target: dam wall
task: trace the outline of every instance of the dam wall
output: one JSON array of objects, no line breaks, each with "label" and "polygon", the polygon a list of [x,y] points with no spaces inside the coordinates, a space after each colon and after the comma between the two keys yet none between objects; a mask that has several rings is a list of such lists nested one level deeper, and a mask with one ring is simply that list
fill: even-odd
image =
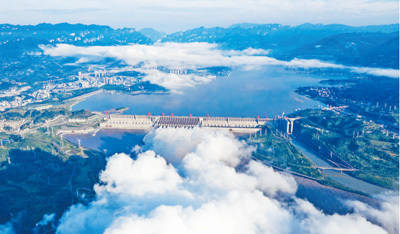
[{"label": "dam wall", "polygon": [[105,117],[104,122],[100,126],[101,128],[116,129],[143,130],[149,130],[153,128],[192,128],[197,127],[215,129],[227,129],[233,132],[242,133],[254,133],[260,130],[271,119],[263,118],[256,118],[222,117],[196,116],[162,116],[140,115],[132,115],[110,114]]}]

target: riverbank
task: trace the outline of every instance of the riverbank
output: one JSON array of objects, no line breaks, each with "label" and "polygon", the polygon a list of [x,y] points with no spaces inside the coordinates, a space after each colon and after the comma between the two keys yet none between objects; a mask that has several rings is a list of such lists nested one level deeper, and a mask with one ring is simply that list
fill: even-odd
[{"label": "riverbank", "polygon": [[[311,158],[318,158],[323,159],[324,163],[314,160],[318,166],[318,164],[324,167],[331,167],[349,169],[353,170],[343,173],[328,172],[339,178],[343,178],[347,175],[380,187],[379,189],[375,188],[374,190],[383,190],[382,188],[397,190],[399,185],[399,157],[398,138],[389,135],[383,126],[368,120],[362,116],[351,114],[343,111],[324,109],[310,109],[296,112],[292,115],[301,118],[295,122],[293,137],[297,143],[301,143],[301,148],[306,148]],[[362,183],[357,182],[359,187]]]},{"label": "riverbank", "polygon": [[[344,187],[349,187],[353,191],[358,191],[364,194],[376,194],[388,192],[389,190],[385,188],[375,185],[354,177],[343,172],[333,171],[324,172],[324,176],[337,183],[342,185]],[[296,148],[300,150],[302,154],[313,162],[316,166],[321,167],[331,167],[331,165],[323,159],[324,158],[319,157],[299,143],[295,141],[292,141],[292,144],[296,146]]]},{"label": "riverbank", "polygon": [[191,113],[195,116],[225,116],[240,117],[247,116],[256,117],[258,114],[261,118],[277,115],[283,112],[290,113],[299,108],[317,107],[320,103],[312,100],[303,98],[294,92],[296,88],[302,85],[312,85],[317,83],[321,79],[318,77],[312,77],[306,74],[298,74],[292,71],[288,71],[280,67],[272,66],[250,71],[233,70],[229,79],[215,79],[211,82],[197,86],[181,88],[180,92],[147,93],[139,92],[132,94],[117,92],[105,92],[93,96],[74,106],[74,110],[84,109],[95,111],[106,111],[120,106],[129,107],[128,114],[145,115],[149,112],[153,114],[160,114],[162,113],[186,116]]},{"label": "riverbank", "polygon": [[337,213],[344,214],[352,212],[352,208],[343,203],[344,200],[355,200],[360,201],[375,207],[379,205],[379,200],[373,197],[367,196],[352,192],[321,184],[316,181],[293,175],[297,183],[298,187],[296,192],[296,196],[307,200],[314,204],[317,208],[323,210],[324,213],[331,214]]},{"label": "riverbank", "polygon": [[70,103],[68,106],[70,111],[73,107],[74,106],[82,101],[83,101],[88,98],[92,96],[100,93],[104,91],[102,89],[98,89],[98,90],[93,91],[85,94],[68,99],[63,102]]}]

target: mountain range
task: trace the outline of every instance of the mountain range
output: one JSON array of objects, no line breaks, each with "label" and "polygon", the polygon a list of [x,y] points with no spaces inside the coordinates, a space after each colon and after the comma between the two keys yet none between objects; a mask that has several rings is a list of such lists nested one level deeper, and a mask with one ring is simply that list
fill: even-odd
[{"label": "mountain range", "polygon": [[242,50],[248,48],[264,49],[270,51],[269,55],[279,59],[289,60],[295,58],[318,59],[348,65],[393,68],[398,68],[399,55],[399,25],[384,25],[355,27],[344,25],[334,24],[330,25],[310,24],[305,24],[297,26],[289,26],[277,24],[250,24],[239,24],[226,28],[217,27],[211,28],[206,28],[202,27],[182,32],[173,33],[166,36],[161,40],[165,42],[200,42],[217,43],[221,48],[228,49]]},{"label": "mountain range", "polygon": [[358,27],[336,24],[325,25],[319,24],[304,24],[296,26],[292,26],[277,24],[254,24],[248,23],[236,24],[229,27],[215,27],[209,28],[201,27],[180,32],[166,34],[150,28],[146,28],[138,31],[133,28],[116,29],[106,26],[61,23],[61,24],[43,24],[34,25],[20,25],[0,24],[0,60],[5,57],[16,56],[27,51],[39,50],[39,44],[52,44],[65,43],[83,46],[125,45],[133,43],[146,44],[152,44],[158,41],[165,42],[204,42],[217,44],[220,49],[239,50],[251,48],[268,50],[270,56],[278,59],[289,60],[294,58],[317,59],[352,66],[360,66],[390,68],[399,69],[399,24],[387,25],[359,26]]}]

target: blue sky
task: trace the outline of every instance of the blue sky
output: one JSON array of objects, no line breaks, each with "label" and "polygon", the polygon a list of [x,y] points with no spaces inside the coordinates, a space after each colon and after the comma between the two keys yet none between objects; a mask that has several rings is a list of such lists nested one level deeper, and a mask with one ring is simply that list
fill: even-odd
[{"label": "blue sky", "polygon": [[339,23],[352,25],[387,24],[398,22],[398,0],[382,0],[378,1],[368,0],[213,0],[135,0],[131,1],[123,0],[43,0],[39,1],[25,0],[0,0],[0,23],[27,24],[36,24],[42,22],[56,23],[60,22],[105,24],[115,27],[133,27],[137,28],[152,27],[162,31],[171,32],[201,26],[226,26],[241,22],[268,23],[278,23],[295,25],[307,22],[314,23]]}]

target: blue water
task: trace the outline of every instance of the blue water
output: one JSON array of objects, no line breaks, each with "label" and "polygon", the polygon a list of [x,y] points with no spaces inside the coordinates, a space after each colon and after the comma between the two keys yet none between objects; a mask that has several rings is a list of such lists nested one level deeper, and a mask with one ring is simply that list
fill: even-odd
[{"label": "blue water", "polygon": [[116,153],[125,153],[129,154],[132,150],[135,145],[142,145],[145,132],[139,131],[113,130],[101,130],[94,136],[91,134],[64,135],[65,139],[77,145],[79,140],[80,140],[81,145],[87,148],[100,151],[108,155],[112,155]]},{"label": "blue water", "polygon": [[204,115],[219,116],[250,117],[259,115],[262,117],[292,112],[299,108],[304,108],[317,107],[319,103],[299,95],[293,91],[300,86],[316,85],[321,78],[317,76],[294,71],[286,70],[282,67],[270,66],[257,70],[248,71],[238,70],[234,70],[229,77],[220,77],[206,84],[196,86],[180,90],[180,93],[159,94],[133,95],[118,93],[102,93],[92,96],[80,103],[74,106],[72,110],[86,109],[94,111],[104,111],[119,107],[130,107],[126,113],[135,114],[146,114],[150,112],[153,114],[159,114],[163,113],[168,114],[173,113],[176,115]]},{"label": "blue water", "polygon": [[[324,171],[325,175],[336,182],[341,184],[345,186],[348,186],[353,189],[367,194],[376,194],[381,193],[388,192],[388,190],[384,188],[369,183],[348,175],[344,173],[342,173],[335,171]],[[296,146],[296,148],[300,150],[303,154],[305,156],[312,161],[315,165],[319,166],[323,166],[330,167],[331,165],[316,155],[312,152],[308,150],[300,144],[296,142],[291,143]]]}]

